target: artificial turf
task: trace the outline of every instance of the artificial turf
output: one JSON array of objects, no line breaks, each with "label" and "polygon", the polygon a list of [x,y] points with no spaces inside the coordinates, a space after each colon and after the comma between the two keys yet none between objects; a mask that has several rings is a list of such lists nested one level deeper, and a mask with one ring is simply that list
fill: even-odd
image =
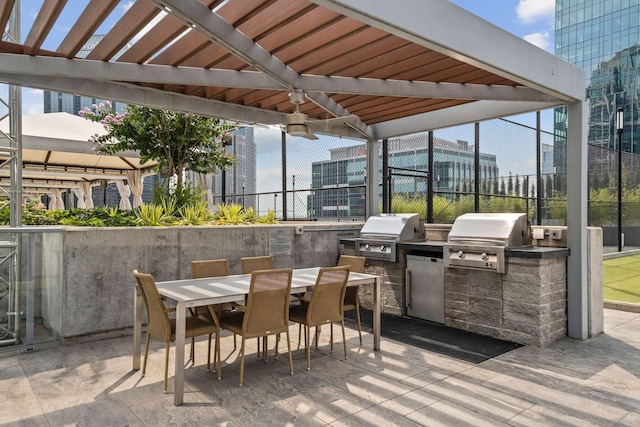
[{"label": "artificial turf", "polygon": [[603,260],[604,299],[609,300],[636,303],[640,303],[640,255],[635,255],[626,257]]}]

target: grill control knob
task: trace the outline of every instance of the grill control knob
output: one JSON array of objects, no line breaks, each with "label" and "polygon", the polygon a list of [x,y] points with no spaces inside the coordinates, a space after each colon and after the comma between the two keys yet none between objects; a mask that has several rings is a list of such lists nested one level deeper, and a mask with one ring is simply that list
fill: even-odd
[{"label": "grill control knob", "polygon": [[458,251],[457,255],[458,255],[459,258],[463,258],[465,257],[465,253],[462,251]]},{"label": "grill control knob", "polygon": [[381,245],[380,247],[380,251],[383,252],[385,252],[387,248],[386,247],[385,245]]},{"label": "grill control knob", "polygon": [[481,255],[481,259],[485,261],[490,257],[485,253],[482,253]]},{"label": "grill control knob", "polygon": [[365,245],[365,250],[370,250],[370,245],[368,244]]}]

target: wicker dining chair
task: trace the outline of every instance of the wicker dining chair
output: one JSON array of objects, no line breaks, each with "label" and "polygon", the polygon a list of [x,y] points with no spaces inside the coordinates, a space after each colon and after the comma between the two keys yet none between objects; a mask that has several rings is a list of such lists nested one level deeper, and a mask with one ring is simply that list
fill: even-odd
[{"label": "wicker dining chair", "polygon": [[304,297],[304,303],[290,308],[289,320],[305,326],[305,346],[307,358],[307,370],[310,370],[310,338],[310,328],[330,323],[330,349],[333,354],[333,323],[340,322],[342,329],[344,356],[348,359],[347,352],[343,310],[344,297],[350,271],[348,266],[339,266],[335,267],[328,267],[320,269],[315,285],[312,289],[310,297]]},{"label": "wicker dining chair", "polygon": [[217,277],[230,275],[229,263],[227,259],[216,259],[212,260],[196,260],[191,262],[191,266],[192,278],[198,278]]},{"label": "wicker dining chair", "polygon": [[[228,276],[230,275],[230,271],[229,264],[227,259],[214,259],[210,260],[195,260],[191,262],[191,278],[202,278]],[[215,311],[219,319],[223,312],[229,311],[234,309],[234,305],[231,303],[212,304],[211,308]],[[198,315],[203,315],[208,316],[209,312],[207,307],[204,314],[196,309],[200,307],[195,307],[195,313]],[[237,347],[236,337],[234,334],[234,351]],[[215,356],[218,353],[214,353],[214,363],[217,367]]]},{"label": "wicker dining chair", "polygon": [[[359,291],[359,286],[350,286],[346,288],[344,303],[344,312],[355,310],[356,312],[356,318],[358,329],[360,346],[362,343],[362,331],[360,314]],[[364,273],[364,269],[366,258],[361,256],[341,255],[337,264],[339,266],[349,266],[351,272]]]},{"label": "wicker dining chair", "polygon": [[[250,274],[255,271],[262,270],[267,270],[274,269],[273,262],[273,258],[270,256],[257,256],[253,257],[242,257],[240,260],[241,264],[241,268],[242,274]],[[260,336],[257,339],[257,357],[261,359],[261,348],[265,349],[266,354],[266,348],[268,344],[266,338],[263,342],[262,347],[260,344]],[[245,303],[246,305],[246,298]]]},{"label": "wicker dining chair", "polygon": [[258,270],[269,270],[274,268],[273,263],[273,258],[270,256],[257,256],[255,257],[243,257],[240,259],[241,263],[241,268],[242,274],[250,274]]},{"label": "wicker dining chair", "polygon": [[[242,311],[233,311],[224,314],[220,321],[221,328],[226,329],[242,337],[241,344],[241,360],[239,385],[243,386],[244,368],[244,361],[246,350],[245,339],[264,337],[265,341],[267,336],[285,333],[287,342],[290,372],[293,376],[293,364],[289,332],[289,296],[291,288],[292,270],[288,269],[255,270],[251,276],[250,286],[246,305]],[[276,344],[275,356],[278,357]]]},{"label": "wicker dining chair", "polygon": [[[170,319],[168,313],[175,311],[175,308],[166,308],[161,298],[152,275],[143,273],[133,270],[133,274],[137,282],[147,310],[147,317],[146,340],[142,376],[145,376],[148,356],[150,338],[152,337],[166,343],[164,372],[163,393],[167,392],[168,368],[170,343],[175,341],[176,327],[175,319]],[[210,370],[211,345],[211,335],[216,333],[216,349],[219,349],[219,324],[215,312],[211,312],[211,319],[204,319],[200,317],[191,316],[186,318],[185,338],[192,338],[192,348],[194,344],[194,338],[203,335],[208,335],[208,348],[207,369]],[[219,364],[220,357],[218,353],[217,358]],[[219,375],[219,366],[216,367]]]}]

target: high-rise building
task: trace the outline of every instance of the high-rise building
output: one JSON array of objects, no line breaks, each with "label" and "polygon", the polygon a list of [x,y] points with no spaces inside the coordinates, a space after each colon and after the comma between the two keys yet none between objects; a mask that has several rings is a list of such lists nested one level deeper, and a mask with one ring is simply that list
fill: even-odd
[{"label": "high-rise building", "polygon": [[[616,109],[624,108],[624,125],[622,151],[640,154],[640,64],[640,0],[556,0],[555,31],[555,52],[557,56],[583,69],[586,75],[586,95],[589,107],[589,119],[588,142],[594,146],[617,149],[616,132]],[[557,137],[554,146],[554,160],[557,173],[564,174],[566,170],[566,146],[564,140],[566,133],[566,109],[558,108],[555,112],[555,129]],[[611,167],[610,162],[602,158],[604,151],[590,150],[589,169]]]},{"label": "high-rise building", "polygon": [[[319,219],[365,217],[365,184],[366,148],[363,144],[330,150],[330,160],[312,163],[312,194],[308,196],[308,218]],[[454,142],[439,138],[434,138],[434,168],[433,175],[435,191],[448,197],[453,197],[454,192],[472,191],[474,176],[475,149],[465,141]],[[416,135],[391,139],[388,142],[388,157],[390,166],[423,173],[423,177],[405,178],[392,181],[391,193],[426,198],[428,186],[427,178],[428,162],[427,134],[424,134],[423,143],[419,147],[409,148],[412,144],[407,142],[408,137],[414,139]],[[480,176],[481,186],[490,191],[499,179],[498,168],[495,155],[480,153]],[[378,173],[382,182],[382,169]]]},{"label": "high-rise building", "polygon": [[235,157],[236,163],[231,167],[225,171],[219,171],[213,175],[212,191],[214,195],[214,201],[217,203],[222,201],[223,193],[226,203],[237,203],[242,205],[246,208],[251,207],[256,208],[256,145],[254,139],[254,128],[250,126],[242,127],[233,132],[231,142],[225,147],[226,151]]}]

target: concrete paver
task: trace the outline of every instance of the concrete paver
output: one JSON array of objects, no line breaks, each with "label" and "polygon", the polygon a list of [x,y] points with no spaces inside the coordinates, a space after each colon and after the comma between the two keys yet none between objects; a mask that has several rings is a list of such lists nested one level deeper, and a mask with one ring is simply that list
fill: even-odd
[{"label": "concrete paver", "polygon": [[305,351],[297,346],[297,326],[291,328],[295,375],[288,375],[287,356],[260,362],[250,348],[247,355],[244,387],[238,387],[239,360],[230,335],[222,338],[223,379],[218,381],[215,374],[206,372],[206,340],[197,341],[196,364],[185,370],[185,405],[178,407],[173,406],[172,355],[170,363],[169,394],[162,394],[164,350],[162,344],[152,342],[146,377],[131,369],[131,336],[48,348],[25,354],[10,352],[0,354],[0,388],[3,398],[0,407],[0,426],[124,425],[133,426],[206,425],[237,426],[385,426],[389,425],[468,426],[597,425],[628,426],[640,424],[640,314],[605,309],[605,334],[583,341],[566,338],[543,348],[526,346],[479,364],[469,363],[383,338],[380,352],[372,351],[372,336],[365,333],[363,346],[358,346],[357,331],[348,328],[349,359],[343,360],[339,339],[336,353],[330,354],[327,336],[312,353],[311,371],[305,371]]}]

